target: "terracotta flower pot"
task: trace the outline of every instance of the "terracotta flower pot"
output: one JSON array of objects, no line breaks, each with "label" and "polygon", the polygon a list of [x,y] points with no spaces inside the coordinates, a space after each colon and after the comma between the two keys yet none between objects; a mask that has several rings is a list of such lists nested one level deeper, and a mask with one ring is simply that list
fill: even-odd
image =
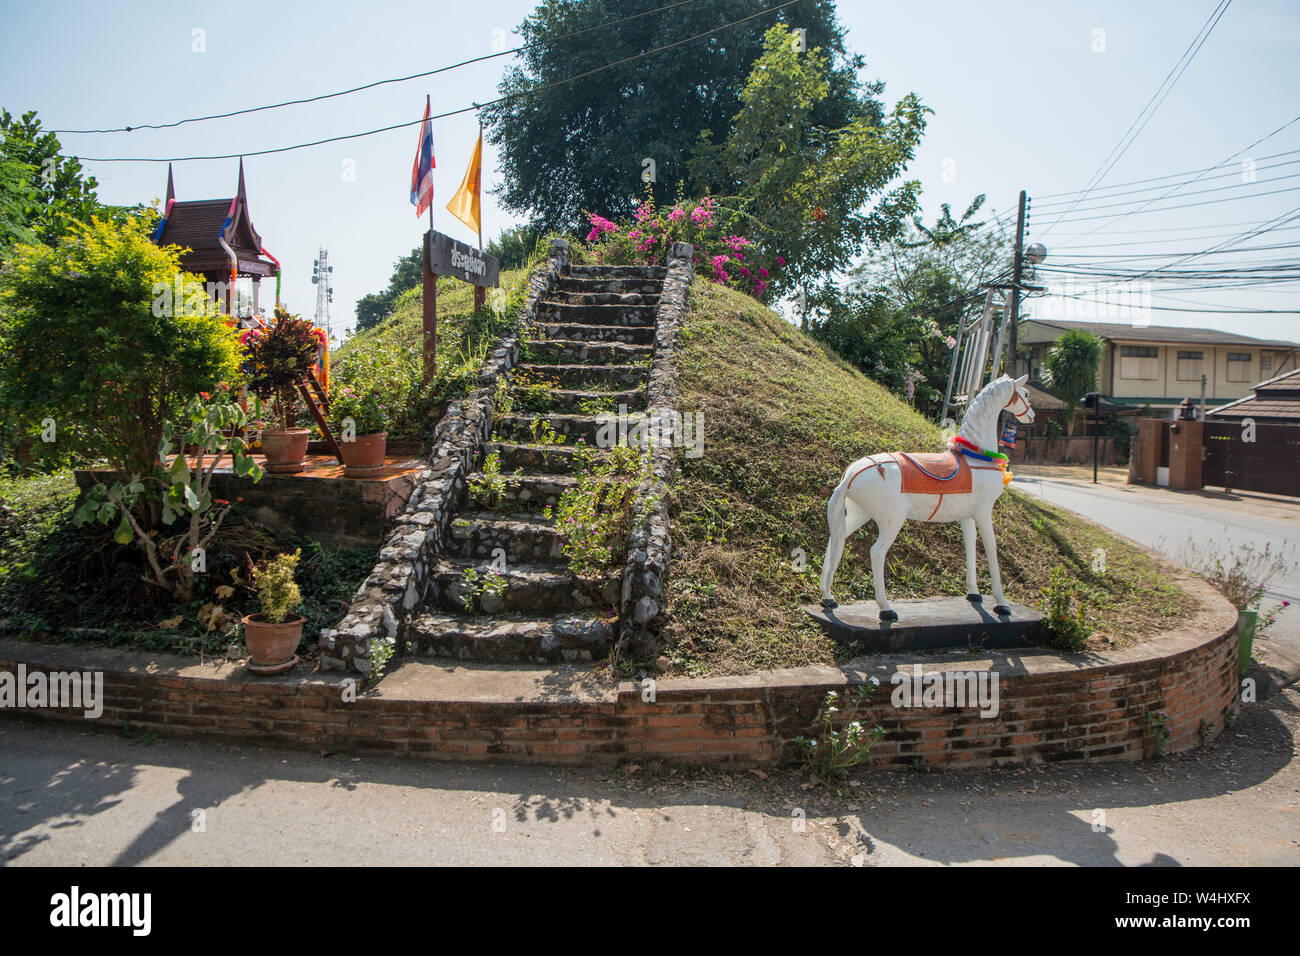
[{"label": "terracotta flower pot", "polygon": [[376,477],[383,471],[386,447],[387,431],[360,435],[356,435],[353,441],[340,441],[339,445],[344,461],[344,475],[348,477]]},{"label": "terracotta flower pot", "polygon": [[257,613],[243,617],[245,640],[250,656],[249,670],[261,674],[281,673],[290,669],[299,661],[296,652],[301,636],[304,620],[302,616],[293,616],[280,623],[265,622],[263,614]]},{"label": "terracotta flower pot", "polygon": [[265,471],[275,474],[287,474],[298,473],[304,470],[309,436],[309,431],[303,427],[284,430],[263,430],[261,434],[262,449],[265,456]]}]

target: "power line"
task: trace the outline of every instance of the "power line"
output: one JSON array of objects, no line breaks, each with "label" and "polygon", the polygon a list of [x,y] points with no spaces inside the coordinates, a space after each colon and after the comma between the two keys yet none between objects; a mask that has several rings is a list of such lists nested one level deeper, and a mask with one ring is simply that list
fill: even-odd
[{"label": "power line", "polygon": [[[1232,237],[1237,233],[1221,233],[1213,235],[1194,237],[1173,237],[1166,239],[1157,239],[1135,240],[1112,243],[1101,243],[1079,246],[1054,246],[1052,252],[1054,257],[1067,253],[1075,253],[1079,250],[1086,250],[1138,246],[1149,247],[1174,242],[1183,243],[1189,238],[1209,240]],[[1292,226],[1275,231],[1292,231],[1300,228],[1300,226]],[[1148,230],[1152,232],[1159,232],[1164,230]],[[1243,223],[1240,225],[1251,225],[1251,223]]]},{"label": "power line", "polygon": [[[1258,184],[1263,185],[1300,178],[1300,174],[1284,175],[1263,180],[1243,181],[1238,183],[1185,193],[1180,198],[1232,190]],[[1092,212],[1104,209],[1127,207],[1139,202],[1151,203],[1165,197],[1151,197],[1147,200],[1132,200],[1118,203],[1082,206],[1077,207],[1079,212]],[[1295,165],[1298,161],[1277,165]],[[1176,190],[1172,190],[1165,195],[1170,195]],[[1100,198],[1115,198],[1113,197],[1096,197]],[[1244,196],[1240,198],[1249,198],[1249,196]]]},{"label": "power line", "polygon": [[[1141,310],[1170,311],[1184,312],[1198,314],[1237,314],[1246,315],[1269,314],[1300,314],[1300,310],[1272,309],[1220,309],[1198,308],[1181,308],[1169,306],[1147,305],[1143,304]],[[1095,296],[1079,295],[1064,293],[1055,293],[1061,297],[1087,302],[1104,307],[1110,303],[1100,302]]]},{"label": "power line", "polygon": [[[1253,194],[1248,196],[1235,196],[1212,200],[1190,203],[1184,203],[1148,209],[1148,208],[1137,209],[1125,214],[1125,216],[1141,213],[1153,213],[1230,202],[1248,200],[1297,191],[1300,187],[1288,188]],[[1070,222],[1082,222],[1113,218],[1113,214],[1107,213],[1095,216],[1073,217],[1063,221]]]},{"label": "power line", "polygon": [[[1162,200],[1185,187],[1199,180],[1205,175],[1202,173],[1176,186],[1159,196],[1148,200],[1137,209],[1116,216],[1107,223],[1094,227],[1082,235],[1090,235],[1128,216],[1142,211],[1153,202]],[[1235,153],[1229,156],[1219,164],[1221,166],[1242,155],[1260,144],[1277,135],[1296,123],[1300,121],[1300,114],[1296,117]]]},{"label": "power line", "polygon": [[[1112,184],[1108,186],[1099,186],[1094,188],[1092,192],[1104,192],[1128,186],[1138,185],[1185,177],[1210,172],[1225,167],[1227,160],[1215,165],[1198,169]],[[1289,150],[1278,153],[1259,157],[1257,162],[1264,162],[1273,159],[1296,155],[1300,150]],[[1078,190],[1042,195],[1040,199],[1055,199],[1059,197],[1072,197],[1082,194],[1086,190]],[[1251,145],[1256,145],[1286,128],[1289,123]],[[1047,206],[1065,205],[1065,201],[1056,203],[1046,203]],[[1235,172],[1230,172],[1214,178],[1219,178],[1238,174]],[[1261,168],[1274,168],[1272,167],[1257,167]],[[1159,188],[1153,185],[1152,189]]]},{"label": "power line", "polygon": [[400,83],[435,75],[470,65],[517,53],[547,44],[618,25],[647,16],[697,2],[699,0],[680,0],[671,4],[571,32],[550,37],[514,48],[473,58],[431,70],[399,77],[388,78],[340,91],[221,113],[185,118],[172,122],[153,124],[140,124],[116,128],[79,130],[67,129],[50,130],[56,134],[106,134],[151,129],[155,130],[173,128],[187,124],[227,118],[291,106],[306,104],[348,95],[389,84]]},{"label": "power line", "polygon": [[1201,254],[1211,254],[1216,255],[1249,253],[1282,249],[1300,248],[1300,243],[1284,243],[1235,249],[1224,249],[1206,253],[1194,252],[1176,252],[1133,254],[1125,254],[1122,259],[1115,258],[1114,254],[1084,254],[1076,253],[1069,258],[1076,259],[1099,259],[1115,261],[1129,261],[1134,259],[1153,258],[1165,258]]},{"label": "power line", "polygon": [[[1087,183],[1084,190],[1076,200],[1076,204],[1103,179],[1131,146],[1195,57],[1201,47],[1231,4],[1232,0],[1222,0],[1204,24],[1153,94]],[[1043,238],[1072,210],[1072,205],[1044,231]]]},{"label": "power line", "polygon": [[[490,101],[434,115],[429,119],[442,119],[532,95],[547,89],[565,85],[605,71],[718,33],[785,8],[797,5],[804,0],[785,0],[785,1],[744,18],[724,24],[711,30],[588,70],[563,79],[539,85],[528,90],[502,96]],[[418,125],[423,122],[422,118],[379,128],[281,147],[216,155],[173,157],[71,157],[83,162],[142,162],[155,163],[222,160],[275,154],[369,136]]]}]

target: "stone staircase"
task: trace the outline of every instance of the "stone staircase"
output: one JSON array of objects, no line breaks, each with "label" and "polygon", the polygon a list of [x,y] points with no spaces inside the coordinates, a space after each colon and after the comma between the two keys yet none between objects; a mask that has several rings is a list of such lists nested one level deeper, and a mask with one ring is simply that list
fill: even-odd
[{"label": "stone staircase", "polygon": [[[497,414],[477,472],[471,476],[468,503],[451,526],[450,544],[434,571],[425,606],[407,630],[407,654],[499,663],[570,662],[604,658],[614,644],[622,582],[618,572],[596,580],[576,576],[568,566],[555,525],[541,513],[574,484],[578,449],[595,447],[602,418],[626,405],[630,418],[644,410],[654,344],[656,312],[667,268],[656,266],[573,266],[535,306],[533,326],[511,377],[505,410]],[[491,455],[499,465],[501,479],[494,494],[482,469]]]}]

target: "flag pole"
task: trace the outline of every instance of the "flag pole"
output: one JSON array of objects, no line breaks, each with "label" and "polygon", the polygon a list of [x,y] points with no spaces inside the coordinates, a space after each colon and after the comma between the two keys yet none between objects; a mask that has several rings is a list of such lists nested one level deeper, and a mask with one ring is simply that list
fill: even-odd
[{"label": "flag pole", "polygon": [[[437,296],[436,277],[431,270],[429,258],[429,247],[434,227],[432,194],[428,209],[429,217],[429,232],[421,243],[422,303],[422,322],[423,384],[427,386],[435,377],[437,369]],[[426,114],[429,109],[429,95],[426,93]]]},{"label": "flag pole", "polygon": [[481,254],[483,250],[481,220],[482,220],[481,205],[481,184],[482,180],[481,165],[481,156],[482,124],[481,113],[476,111],[478,118],[478,124],[479,128],[478,135],[480,143],[480,168],[479,181],[480,209],[478,225],[478,250]]}]

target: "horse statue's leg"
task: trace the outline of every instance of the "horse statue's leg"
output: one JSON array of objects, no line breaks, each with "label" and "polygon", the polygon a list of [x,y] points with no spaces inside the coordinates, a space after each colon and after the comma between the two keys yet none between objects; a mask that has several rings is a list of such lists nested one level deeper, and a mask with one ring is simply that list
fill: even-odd
[{"label": "horse statue's leg", "polygon": [[966,566],[967,599],[973,603],[981,603],[982,599],[977,582],[976,533],[975,520],[971,517],[961,519],[965,549]]},{"label": "horse statue's leg", "polygon": [[898,616],[891,606],[885,589],[884,566],[887,553],[906,520],[907,508],[905,500],[899,495],[903,510],[899,513],[875,516],[878,530],[878,535],[870,550],[876,600],[880,608],[879,616],[881,621],[896,621]]},{"label": "horse statue's leg", "polygon": [[990,575],[992,592],[996,602],[994,613],[1001,616],[1009,616],[1011,611],[1006,602],[1002,588],[990,507],[988,511],[978,515],[976,519],[983,542]]},{"label": "horse statue's leg", "polygon": [[821,580],[822,605],[831,610],[839,605],[832,595],[834,577],[842,555],[847,535],[846,526],[846,508],[845,499],[847,492],[846,482],[842,481],[835,489],[828,503],[827,516],[829,533],[827,549],[824,556]]}]

